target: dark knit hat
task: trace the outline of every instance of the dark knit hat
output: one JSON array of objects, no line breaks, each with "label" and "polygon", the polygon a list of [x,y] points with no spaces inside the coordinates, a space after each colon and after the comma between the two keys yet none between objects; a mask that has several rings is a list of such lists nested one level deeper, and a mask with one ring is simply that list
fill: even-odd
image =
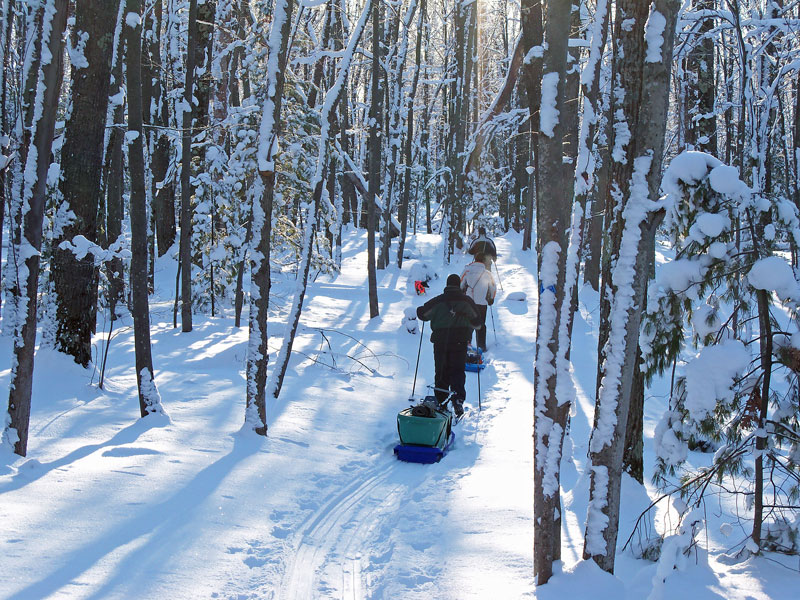
[{"label": "dark knit hat", "polygon": [[460,286],[460,281],[461,283],[460,276],[457,274],[450,274],[447,278],[446,282],[446,286]]}]

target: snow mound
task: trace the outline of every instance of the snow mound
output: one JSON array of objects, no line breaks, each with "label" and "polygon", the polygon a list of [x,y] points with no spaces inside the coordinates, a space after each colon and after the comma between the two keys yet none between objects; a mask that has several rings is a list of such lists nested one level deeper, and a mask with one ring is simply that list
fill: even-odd
[{"label": "snow mound", "polygon": [[604,571],[592,560],[584,560],[567,570],[560,572],[556,572],[546,585],[536,588],[536,598],[542,600],[562,600],[566,598],[587,598],[587,590],[591,590],[591,598],[625,598],[626,594],[623,582],[615,576]]},{"label": "snow mound", "polygon": [[526,301],[527,297],[525,293],[521,291],[512,292],[507,294],[505,299],[509,301]]}]

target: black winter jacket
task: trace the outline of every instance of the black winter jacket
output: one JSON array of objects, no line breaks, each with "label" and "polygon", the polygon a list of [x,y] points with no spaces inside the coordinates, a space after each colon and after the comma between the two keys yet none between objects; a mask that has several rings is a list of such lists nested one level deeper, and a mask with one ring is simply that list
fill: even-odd
[{"label": "black winter jacket", "polygon": [[459,286],[447,286],[442,294],[433,298],[417,309],[417,317],[423,321],[430,321],[432,330],[431,341],[435,343],[442,342],[467,342],[471,339],[472,331],[481,328],[481,322],[478,310],[473,300],[460,290]]},{"label": "black winter jacket", "polygon": [[472,242],[468,251],[469,254],[474,256],[479,253],[489,256],[492,260],[496,260],[497,256],[496,246],[492,240],[485,236],[480,236]]}]

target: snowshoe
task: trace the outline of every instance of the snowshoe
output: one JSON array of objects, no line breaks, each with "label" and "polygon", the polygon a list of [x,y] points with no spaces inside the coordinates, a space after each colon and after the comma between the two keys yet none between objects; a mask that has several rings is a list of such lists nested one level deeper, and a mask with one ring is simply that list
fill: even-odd
[{"label": "snowshoe", "polygon": [[463,401],[459,399],[452,399],[452,405],[453,411],[457,419],[459,419],[464,415]]}]

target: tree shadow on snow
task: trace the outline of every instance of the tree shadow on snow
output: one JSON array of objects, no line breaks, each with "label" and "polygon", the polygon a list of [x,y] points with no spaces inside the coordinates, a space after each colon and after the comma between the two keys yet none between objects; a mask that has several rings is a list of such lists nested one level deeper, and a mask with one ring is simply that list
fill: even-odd
[{"label": "tree shadow on snow", "polygon": [[[141,434],[153,428],[166,426],[170,423],[167,418],[155,415],[145,417],[118,431],[112,438],[104,442],[96,444],[90,444],[77,448],[62,458],[46,463],[42,463],[35,459],[30,459],[20,465],[16,473],[8,481],[0,482],[0,494],[22,488],[29,484],[42,478],[53,470],[69,465],[90,455],[100,449],[134,443]],[[5,458],[0,458],[0,474],[2,474],[2,466],[5,462]],[[14,459],[20,458],[14,455]]]},{"label": "tree shadow on snow", "polygon": [[190,530],[197,511],[241,461],[260,450],[263,440],[253,440],[252,436],[236,435],[230,452],[198,473],[192,480],[166,500],[156,505],[144,505],[139,513],[98,537],[90,540],[65,558],[63,566],[12,595],[9,600],[47,597],[54,594],[86,572],[105,557],[138,540],[146,540],[121,558],[109,578],[87,598],[94,599],[104,598],[124,586],[132,584],[141,590],[147,581],[155,582],[147,575],[158,572],[174,556],[174,548],[189,543],[196,535]]}]

